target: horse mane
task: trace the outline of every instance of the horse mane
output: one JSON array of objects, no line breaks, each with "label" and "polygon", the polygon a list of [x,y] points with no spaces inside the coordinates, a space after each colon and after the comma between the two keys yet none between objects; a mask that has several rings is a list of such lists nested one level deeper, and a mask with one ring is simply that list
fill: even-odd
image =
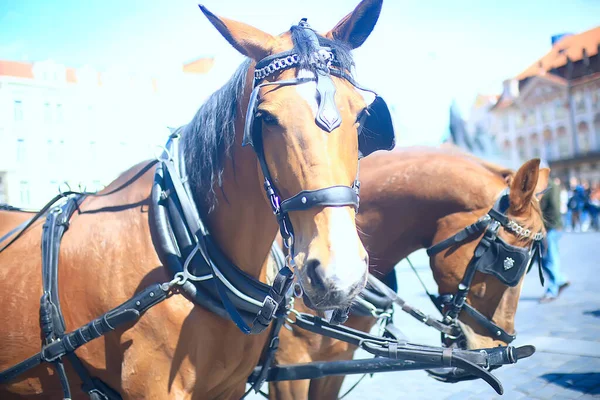
[{"label": "horse mane", "polygon": [[[235,139],[235,123],[237,115],[244,112],[241,107],[241,101],[245,92],[246,76],[253,60],[247,58],[238,68],[228,82],[222,87],[212,94],[196,113],[191,122],[177,129],[182,133],[182,140],[185,158],[185,165],[189,178],[189,182],[197,203],[211,211],[216,204],[216,187],[222,187],[222,183],[225,159],[230,156]],[[317,50],[306,34],[305,29],[293,25],[290,29],[295,51],[298,55],[300,60],[299,68],[312,70],[316,73],[313,66],[308,62],[312,54]],[[336,61],[344,70],[351,71],[354,64],[349,47],[340,41],[332,40],[319,36],[319,45],[332,48],[335,53]]]}]

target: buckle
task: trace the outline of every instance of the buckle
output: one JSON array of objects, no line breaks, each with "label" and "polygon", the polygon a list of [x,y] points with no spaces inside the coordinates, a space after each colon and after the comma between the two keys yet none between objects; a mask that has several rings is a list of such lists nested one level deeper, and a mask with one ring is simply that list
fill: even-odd
[{"label": "buckle", "polygon": [[267,321],[273,320],[272,319],[278,307],[278,303],[270,296],[267,296],[264,301],[263,305],[260,311],[258,316],[262,317],[263,318]]},{"label": "buckle", "polygon": [[46,362],[51,363],[61,358],[63,354],[60,352],[53,356],[49,356],[45,353],[54,347],[59,346],[61,339],[59,338],[44,347],[40,353],[41,359]]}]

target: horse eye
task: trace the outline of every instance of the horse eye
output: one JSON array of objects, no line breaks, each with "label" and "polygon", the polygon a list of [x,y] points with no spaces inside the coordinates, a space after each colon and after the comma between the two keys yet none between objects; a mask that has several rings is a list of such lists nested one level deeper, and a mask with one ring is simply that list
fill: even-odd
[{"label": "horse eye", "polygon": [[278,122],[276,117],[269,113],[264,111],[260,111],[257,115],[266,125],[276,125]]}]

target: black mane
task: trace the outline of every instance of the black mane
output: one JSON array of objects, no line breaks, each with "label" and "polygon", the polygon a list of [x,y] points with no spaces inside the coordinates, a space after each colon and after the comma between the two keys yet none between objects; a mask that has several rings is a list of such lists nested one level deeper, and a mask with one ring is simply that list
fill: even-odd
[{"label": "black mane", "polygon": [[[199,205],[205,212],[209,212],[216,204],[216,187],[222,187],[224,160],[230,156],[235,139],[235,121],[238,112],[245,114],[245,110],[241,109],[241,102],[244,92],[247,73],[252,60],[246,59],[238,68],[229,81],[222,87],[211,95],[207,101],[200,108],[189,124],[181,127],[186,169],[189,179],[190,186]],[[291,31],[294,48],[300,59],[300,68],[307,69],[313,69],[308,62],[310,55],[316,50],[306,36],[303,29],[297,26],[292,26]],[[336,55],[336,61],[341,68],[351,72],[354,63],[348,46],[341,42],[319,37],[320,45],[332,48]]]}]

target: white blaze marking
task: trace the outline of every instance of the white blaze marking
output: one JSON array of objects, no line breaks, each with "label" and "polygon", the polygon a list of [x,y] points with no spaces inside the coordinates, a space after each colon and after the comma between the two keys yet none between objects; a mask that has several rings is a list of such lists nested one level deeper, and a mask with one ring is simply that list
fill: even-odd
[{"label": "white blaze marking", "polygon": [[[316,81],[311,81],[296,85],[296,89],[301,97],[304,99],[311,108],[313,112],[314,116],[316,116],[318,109],[317,98]],[[313,78],[315,77],[314,73],[308,70],[299,70],[297,77],[300,78]]]},{"label": "white blaze marking", "polygon": [[335,282],[339,289],[343,290],[352,286],[362,280],[366,272],[366,265],[360,256],[359,251],[360,245],[357,232],[350,213],[345,208],[332,208],[330,211],[330,224],[329,239],[331,255],[330,264],[327,268],[327,275]]}]

